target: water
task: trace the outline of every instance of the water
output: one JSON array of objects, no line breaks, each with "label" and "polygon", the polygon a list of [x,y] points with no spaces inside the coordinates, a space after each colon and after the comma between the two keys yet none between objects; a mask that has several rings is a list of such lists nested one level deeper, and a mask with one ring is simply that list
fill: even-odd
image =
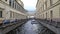
[{"label": "water", "polygon": [[39,34],[42,30],[44,27],[36,21],[36,24],[31,24],[33,20],[28,20],[30,21],[26,21],[28,22],[22,25],[22,26],[17,29],[21,30],[17,33],[20,34]]},{"label": "water", "polygon": [[35,20],[30,20],[28,21],[24,24],[13,30],[7,33],[8,34],[56,34],[53,32],[49,29],[45,27],[41,24]]},{"label": "water", "polygon": [[35,20],[30,20],[28,21],[24,24],[13,30],[7,33],[8,34],[56,34],[53,32],[49,29],[45,27],[41,24]]}]

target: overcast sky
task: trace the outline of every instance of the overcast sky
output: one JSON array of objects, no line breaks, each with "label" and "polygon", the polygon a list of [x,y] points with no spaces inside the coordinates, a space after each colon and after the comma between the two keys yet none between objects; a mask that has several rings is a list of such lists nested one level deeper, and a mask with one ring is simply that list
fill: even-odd
[{"label": "overcast sky", "polygon": [[33,11],[37,8],[35,8],[37,1],[38,0],[22,0],[24,4],[24,7],[26,10]]}]

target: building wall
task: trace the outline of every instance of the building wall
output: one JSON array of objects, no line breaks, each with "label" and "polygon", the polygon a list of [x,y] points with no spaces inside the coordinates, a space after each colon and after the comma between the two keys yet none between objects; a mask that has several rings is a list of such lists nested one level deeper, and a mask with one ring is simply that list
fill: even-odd
[{"label": "building wall", "polygon": [[18,3],[23,7],[24,7],[24,5],[22,1],[21,0],[17,0]]},{"label": "building wall", "polygon": [[[37,9],[36,9],[37,11],[36,11],[37,13],[36,13],[37,15],[36,16],[39,15],[39,19],[47,19],[47,20],[51,20],[52,19],[53,21],[59,21],[60,20],[60,4],[59,4],[60,3],[60,0],[38,0],[38,2],[37,2],[37,7],[36,7]],[[39,13],[39,14],[38,14]],[[37,18],[37,17],[36,18]]]},{"label": "building wall", "polygon": [[7,4],[9,4],[9,0],[0,0],[6,3]]},{"label": "building wall", "polygon": [[[18,4],[16,7],[14,3],[14,5],[15,7],[10,6],[9,4],[9,0],[5,1],[6,0],[0,0],[0,11],[2,11],[2,17],[0,17],[0,19],[26,19],[27,15],[23,12],[20,11],[22,10],[26,10],[24,8]],[[20,10],[18,7],[20,6]],[[17,2],[16,3],[17,5]],[[18,11],[18,9],[19,9],[19,10]]]}]

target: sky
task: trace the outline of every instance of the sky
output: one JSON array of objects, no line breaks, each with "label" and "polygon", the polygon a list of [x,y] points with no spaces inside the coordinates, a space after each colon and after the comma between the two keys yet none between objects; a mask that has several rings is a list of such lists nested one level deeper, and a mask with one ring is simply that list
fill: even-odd
[{"label": "sky", "polygon": [[22,1],[24,4],[24,8],[29,11],[35,11],[36,7],[37,0],[22,0]]}]

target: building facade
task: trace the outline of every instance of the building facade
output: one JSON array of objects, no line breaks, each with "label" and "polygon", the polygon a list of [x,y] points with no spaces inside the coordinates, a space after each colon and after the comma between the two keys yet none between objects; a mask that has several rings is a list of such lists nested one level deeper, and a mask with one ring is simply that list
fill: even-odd
[{"label": "building facade", "polygon": [[24,7],[24,5],[22,1],[21,0],[17,0],[18,3],[23,7]]},{"label": "building facade", "polygon": [[[45,21],[43,25],[45,25],[46,27],[50,28],[50,30],[54,31],[55,33],[60,34],[60,29],[58,29],[60,27],[60,0],[39,0],[37,1],[37,5],[36,5],[36,13],[35,13],[35,16],[37,18]],[[54,29],[53,27],[55,27]],[[54,26],[52,27],[52,26]],[[58,27],[56,28],[56,27]],[[46,22],[46,23],[45,22]],[[46,24],[46,25],[45,24]],[[47,24],[48,24],[48,25]]]},{"label": "building facade", "polygon": [[9,19],[26,19],[27,15],[25,14],[25,10],[21,4],[18,4],[20,3],[16,0],[0,0],[0,20]]},{"label": "building facade", "polygon": [[39,16],[36,18],[43,19],[51,20],[55,21],[59,21],[60,17],[60,0],[54,0],[56,1],[52,0],[38,0],[36,7],[37,9],[36,8],[37,11],[36,16]]}]

